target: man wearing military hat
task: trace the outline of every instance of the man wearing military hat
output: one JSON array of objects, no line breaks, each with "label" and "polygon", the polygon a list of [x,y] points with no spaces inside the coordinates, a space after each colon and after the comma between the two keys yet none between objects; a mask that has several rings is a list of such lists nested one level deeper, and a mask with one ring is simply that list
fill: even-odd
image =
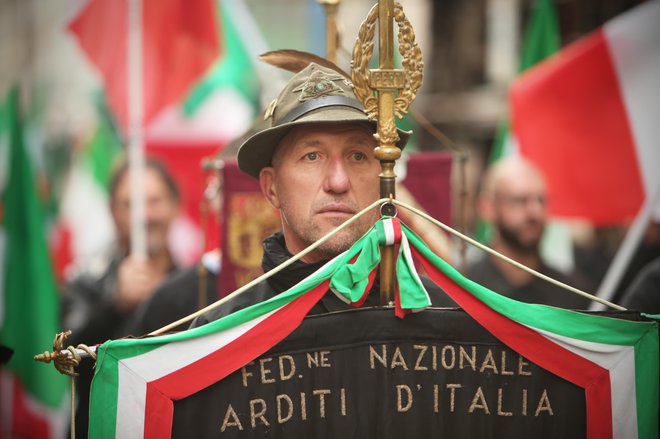
[{"label": "man wearing military hat", "polygon": [[[262,266],[264,272],[271,270],[315,242],[379,198],[379,181],[380,163],[373,157],[375,124],[368,119],[363,106],[355,97],[349,79],[333,70],[311,63],[289,81],[277,99],[270,104],[264,116],[271,124],[245,141],[240,148],[237,156],[239,169],[259,180],[263,195],[280,212],[282,231],[264,240]],[[291,287],[318,269],[328,260],[346,250],[371,227],[378,218],[378,210],[374,209],[305,257],[217,309],[198,318],[192,325],[197,326],[273,296]],[[333,294],[327,294],[311,310],[310,315],[343,309],[349,307]],[[455,306],[454,302],[445,295],[434,285],[426,285],[435,306]],[[377,281],[366,303],[373,306],[379,302]],[[404,146],[409,133],[400,131],[400,147]]]}]

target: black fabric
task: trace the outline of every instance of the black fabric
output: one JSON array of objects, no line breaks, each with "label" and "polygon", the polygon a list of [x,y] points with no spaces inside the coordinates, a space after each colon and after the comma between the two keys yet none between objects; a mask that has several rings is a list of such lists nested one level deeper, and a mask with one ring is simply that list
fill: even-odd
[{"label": "black fabric", "polygon": [[330,438],[582,438],[586,436],[584,390],[531,363],[503,344],[460,309],[430,309],[398,319],[388,308],[363,308],[307,317],[289,336],[262,356],[220,381],[186,398],[174,402],[173,438],[249,438],[253,437]]},{"label": "black fabric", "polygon": [[[241,295],[227,302],[220,307],[205,314],[194,320],[191,327],[196,327],[215,320],[256,303],[266,300],[290,288],[306,277],[318,270],[326,261],[310,264],[297,261],[278,273],[253,287]],[[286,248],[283,234],[279,232],[264,240],[263,247],[262,267],[265,272],[269,271],[292,257]],[[319,314],[353,308],[331,293],[324,295],[320,301],[311,309],[309,315]],[[422,281],[430,296],[433,306],[442,307],[457,307],[456,303],[428,278],[422,276]],[[379,284],[377,277],[364,306],[375,306],[379,304]]]},{"label": "black fabric", "polygon": [[75,345],[82,343],[89,345],[100,344],[107,340],[125,335],[122,331],[129,315],[120,311],[115,305],[114,298],[117,281],[117,274],[119,265],[123,257],[117,254],[108,261],[104,270],[98,274],[85,272],[75,277],[66,284],[62,303],[63,319],[63,328],[71,330],[73,335],[66,342]]},{"label": "black fabric", "polygon": [[[522,285],[512,285],[493,263],[491,257],[485,257],[467,268],[466,277],[500,294],[522,302],[543,304],[570,309],[588,309],[590,300],[534,276],[526,283]],[[581,290],[589,289],[588,284],[577,276],[568,276],[543,264],[537,271],[545,275]]]},{"label": "black fabric", "polygon": [[660,258],[657,258],[646,266],[638,275],[626,291],[622,299],[622,306],[631,309],[651,314],[660,314]]}]

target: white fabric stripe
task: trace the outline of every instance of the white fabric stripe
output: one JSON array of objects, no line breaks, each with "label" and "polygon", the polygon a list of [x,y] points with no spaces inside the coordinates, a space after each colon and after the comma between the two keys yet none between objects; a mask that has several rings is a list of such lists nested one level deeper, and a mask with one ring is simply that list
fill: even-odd
[{"label": "white fabric stripe", "polygon": [[[418,273],[414,268],[415,267],[410,248],[409,242],[405,233],[402,233],[401,243],[401,247],[403,250],[403,254],[407,262],[412,269],[413,276],[417,279],[416,280],[422,288],[427,298],[429,305],[431,302],[430,297],[427,291],[424,287]],[[417,312],[422,310],[426,308],[417,308],[412,310],[413,312]]]},{"label": "white fabric stripe", "polygon": [[639,164],[647,196],[651,196],[656,188],[660,187],[660,175],[657,171],[660,160],[660,149],[657,142],[660,137],[660,125],[658,121],[660,110],[660,0],[646,2],[606,23],[603,28],[613,61],[623,99],[631,126]]},{"label": "white fabric stripe", "polygon": [[613,439],[634,439],[638,437],[638,431],[636,406],[635,366],[634,347],[630,346],[612,345],[592,342],[571,338],[536,328],[530,326],[530,329],[537,331],[550,340],[608,370],[610,374],[612,403]]},{"label": "white fabric stripe", "polygon": [[119,361],[120,363],[140,376],[147,382],[151,382],[169,374],[222,348],[250,330],[281,308],[280,307],[257,318],[230,329],[183,341],[170,343],[141,355]]},{"label": "white fabric stripe", "polygon": [[146,383],[158,379],[184,367],[229,344],[283,307],[280,307],[255,319],[233,328],[204,336],[179,342],[172,342],[139,356],[118,361],[119,381],[117,408],[117,437],[142,437],[144,430],[145,407],[146,397]]},{"label": "white fabric stripe", "polygon": [[385,245],[393,245],[394,243],[394,236],[395,238],[394,228],[393,224],[392,219],[387,219],[382,222],[386,240]]},{"label": "white fabric stripe", "polygon": [[118,392],[116,424],[116,430],[115,434],[116,438],[142,438],[144,434],[145,406],[146,402],[146,381],[141,377],[136,374],[120,361],[118,367]]},{"label": "white fabric stripe", "polygon": [[[257,318],[230,329],[183,341],[170,343],[141,355],[118,361],[119,379],[119,385],[117,407],[117,434],[122,436],[128,432],[139,431],[142,438],[144,427],[144,415],[146,396],[146,383],[156,380],[192,363],[229,344],[287,305],[288,303]],[[306,278],[301,282],[315,275],[326,267],[330,261],[314,273]],[[137,388],[137,393],[131,390]]]}]

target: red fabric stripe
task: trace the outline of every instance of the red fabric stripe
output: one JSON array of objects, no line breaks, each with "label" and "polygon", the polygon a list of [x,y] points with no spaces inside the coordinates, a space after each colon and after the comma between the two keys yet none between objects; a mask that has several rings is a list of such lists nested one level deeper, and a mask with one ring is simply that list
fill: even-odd
[{"label": "red fabric stripe", "polygon": [[18,377],[14,375],[14,379],[8,383],[3,379],[3,384],[8,384],[12,386],[11,392],[12,396],[12,406],[11,410],[12,415],[10,432],[12,437],[28,439],[47,439],[53,437],[54,433],[51,430],[50,425],[47,419],[30,410],[27,400],[29,397],[25,390],[21,384]]},{"label": "red fabric stripe", "polygon": [[[236,370],[259,356],[290,334],[300,323],[312,307],[328,291],[329,279],[322,283],[277,311],[265,320],[227,345],[203,358],[148,384],[152,392],[157,392],[172,400],[182,399],[222,379]],[[171,430],[172,413],[168,413],[168,418],[149,415],[159,408],[150,405],[159,402],[147,399],[145,406],[145,431],[163,431],[167,428],[168,436]]]},{"label": "red fabric stripe", "polygon": [[513,83],[510,94],[514,128],[521,153],[539,166],[547,179],[550,199],[549,210],[553,215],[589,218],[597,224],[611,224],[635,215],[644,201],[644,191],[633,136],[611,57],[602,31],[597,31],[578,41],[548,60],[529,70]]},{"label": "red fabric stripe", "polygon": [[401,224],[399,219],[397,218],[392,218],[391,221],[393,226],[394,236],[394,243],[400,243],[402,234]]},{"label": "red fabric stripe", "polygon": [[587,437],[591,439],[612,438],[611,392],[609,371],[582,357],[556,344],[534,331],[498,313],[457,284],[423,256],[417,249],[411,246],[412,254],[420,260],[430,278],[435,282],[458,304],[479,323],[496,337],[516,352],[543,368],[585,389],[585,394],[587,405]]},{"label": "red fabric stripe", "polygon": [[409,310],[403,309],[401,305],[400,294],[400,289],[398,284],[397,284],[395,296],[395,316],[399,318],[399,319],[403,319],[406,315],[410,314],[413,311]]},{"label": "red fabric stripe", "polygon": [[365,302],[369,295],[371,289],[373,285],[377,274],[379,269],[379,265],[377,265],[371,272],[368,277],[368,283],[360,299],[356,302],[352,304],[353,307],[358,308],[362,306]]},{"label": "red fabric stripe", "polygon": [[144,439],[157,439],[171,437],[173,414],[173,403],[171,399],[162,393],[151,383],[147,383],[145,409],[145,422]]}]

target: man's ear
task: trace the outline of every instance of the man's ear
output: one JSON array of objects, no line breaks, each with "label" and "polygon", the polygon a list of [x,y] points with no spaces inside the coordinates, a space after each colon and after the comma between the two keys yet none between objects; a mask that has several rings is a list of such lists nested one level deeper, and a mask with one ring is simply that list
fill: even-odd
[{"label": "man's ear", "polygon": [[260,187],[263,195],[269,202],[272,206],[279,209],[280,205],[279,199],[276,188],[274,183],[275,177],[275,170],[271,167],[265,167],[260,171],[259,178]]}]

